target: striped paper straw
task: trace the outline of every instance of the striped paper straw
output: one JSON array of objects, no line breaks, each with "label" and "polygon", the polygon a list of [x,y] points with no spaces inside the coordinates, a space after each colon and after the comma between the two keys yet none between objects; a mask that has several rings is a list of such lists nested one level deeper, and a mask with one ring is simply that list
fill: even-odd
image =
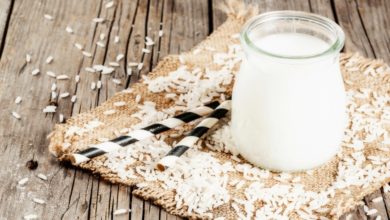
[{"label": "striped paper straw", "polygon": [[227,100],[220,104],[208,117],[203,120],[185,137],[159,161],[156,166],[158,170],[163,171],[170,167],[174,165],[180,156],[186,152],[190,147],[194,146],[199,139],[212,127],[222,118],[226,115],[226,114],[231,108],[231,101]]},{"label": "striped paper straw", "polygon": [[86,149],[79,152],[68,155],[67,156],[73,164],[79,164],[87,161],[93,158],[104,154],[110,152],[115,151],[121,148],[134,143],[141,140],[145,139],[169,130],[173,128],[192,121],[211,113],[219,105],[219,101],[214,101],[205,105],[180,114],[171,118],[166,119],[158,123],[153,124],[143,128],[129,132],[127,135],[121,136],[118,137],[109,141],[94,145]]}]

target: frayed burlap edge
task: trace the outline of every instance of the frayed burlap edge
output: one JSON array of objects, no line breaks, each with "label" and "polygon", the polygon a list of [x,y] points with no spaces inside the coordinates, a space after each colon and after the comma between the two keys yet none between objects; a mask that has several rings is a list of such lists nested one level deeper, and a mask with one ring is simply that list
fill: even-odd
[{"label": "frayed burlap edge", "polygon": [[[146,87],[141,81],[132,87],[135,92],[130,94],[119,93],[100,106],[89,112],[81,114],[68,120],[66,124],[58,124],[49,136],[50,140],[49,151],[60,160],[66,161],[65,154],[81,149],[97,141],[91,139],[87,136],[80,138],[76,136],[71,138],[71,146],[64,147],[65,137],[65,133],[70,126],[83,124],[93,119],[103,111],[111,107],[113,102],[120,100],[124,97],[134,100],[136,94],[142,94],[144,100],[150,100],[156,102],[158,107],[163,108],[173,103],[167,103],[163,94],[152,94],[148,92]],[[226,33],[226,30],[234,30],[237,32],[244,23],[246,19],[257,13],[255,6],[250,10],[245,10],[244,6],[235,1],[228,1],[228,4],[221,7],[228,15],[227,21],[223,24],[205,40],[195,47],[192,51],[205,45],[212,39],[218,39],[220,36],[226,38],[226,34],[234,34],[232,33]],[[184,208],[178,209],[174,200],[174,193],[170,191],[165,191],[155,188],[151,185],[140,189],[136,189],[132,192],[141,198],[150,200],[155,204],[160,205],[170,213],[184,217],[195,218],[204,218],[205,216],[189,213]],[[115,173],[101,165],[101,161],[105,157],[100,157],[96,159],[80,165],[79,167],[99,175],[104,179],[110,182],[133,186],[144,181],[141,179],[120,179]],[[333,204],[334,208],[331,214],[332,218],[336,219],[344,213],[351,210],[360,204],[360,200],[365,196],[373,192],[389,181],[389,179],[377,182],[359,193],[354,195],[347,201],[341,200],[335,204]],[[152,78],[166,75],[170,72],[176,70],[180,64],[178,55],[170,55],[163,59],[149,75]],[[126,108],[114,119],[107,120],[103,117],[98,119],[106,123],[108,127],[107,130],[111,131],[116,128],[110,128],[110,121],[121,120],[126,125],[138,123],[135,119],[127,119],[126,115],[133,114],[136,110],[136,103],[129,100],[130,106]],[[343,54],[340,60],[347,60],[354,56],[358,57],[360,63],[360,67],[364,70],[367,66],[381,66],[385,65],[382,61],[365,59],[351,54]],[[199,55],[195,56],[190,52],[181,55],[181,58],[191,60],[191,63],[203,63],[210,59],[213,54]],[[359,86],[372,85],[373,81],[362,79],[355,79],[359,81]],[[234,212],[229,203],[222,207],[216,212],[221,212],[225,211]],[[378,84],[390,82],[390,74],[373,83]],[[383,89],[388,91],[389,88],[383,86]],[[233,218],[236,216],[228,216],[228,218]],[[116,125],[121,123],[116,121]]]}]

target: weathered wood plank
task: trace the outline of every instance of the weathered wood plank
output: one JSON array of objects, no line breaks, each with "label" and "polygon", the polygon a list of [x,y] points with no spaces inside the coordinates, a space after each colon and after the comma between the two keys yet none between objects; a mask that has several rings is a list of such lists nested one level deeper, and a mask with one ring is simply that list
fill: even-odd
[{"label": "weathered wood plank", "polygon": [[[44,73],[49,70],[63,74],[76,73],[79,65],[80,52],[72,49],[71,38],[83,37],[89,28],[91,23],[89,16],[94,18],[94,1],[85,1],[81,3],[77,1],[50,1],[46,2],[16,1],[14,7],[7,34],[7,39],[0,65],[0,88],[2,96],[0,102],[3,107],[0,114],[4,116],[0,123],[0,136],[5,140],[0,142],[1,148],[4,152],[0,157],[3,168],[0,172],[1,180],[1,199],[0,212],[8,219],[21,219],[23,215],[35,213],[45,219],[59,219],[66,210],[73,180],[74,172],[58,165],[48,154],[46,136],[52,128],[53,122],[57,121],[58,113],[54,116],[42,113],[42,108],[48,104],[51,84],[56,81]],[[71,36],[64,31],[74,15],[78,17],[80,31]],[[33,158],[39,162],[38,170],[30,171],[24,167],[25,162]],[[64,92],[70,85],[69,81],[58,82],[58,91]],[[31,177],[24,189],[18,186],[17,181],[24,177]],[[69,99],[59,100],[60,105],[59,111],[65,110],[64,106],[70,106]],[[50,179],[46,182],[38,179],[34,176],[40,172],[46,174]],[[21,121],[9,116],[11,111],[18,111],[22,116]],[[34,197],[46,200],[46,204],[36,204],[31,201]],[[16,105],[12,102],[16,96],[22,96],[23,100],[20,105]],[[39,67],[42,73],[37,76],[31,76],[31,70]],[[53,63],[47,65],[44,61],[49,54],[54,57]],[[53,21],[45,20],[43,14],[51,14],[56,17]],[[32,55],[31,63],[26,64],[25,57],[26,52]],[[89,186],[85,180],[85,191]],[[72,27],[77,31],[76,27]]]},{"label": "weathered wood plank", "polygon": [[386,207],[387,213],[388,218],[390,218],[390,192],[384,192],[384,191],[383,187],[381,190],[384,201]]},{"label": "weathered wood plank", "polygon": [[374,219],[378,216],[381,216],[382,219],[388,219],[386,207],[384,200],[382,196],[381,190],[378,190],[373,193],[367,196],[366,196],[364,200],[367,206],[371,209],[375,209],[378,211],[377,214],[371,216],[370,215],[368,219]]},{"label": "weathered wood plank", "polygon": [[334,1],[335,11],[336,11],[339,25],[342,27],[346,36],[345,47],[345,51],[350,52],[358,52],[365,56],[370,57],[375,57],[373,49],[371,46],[365,30],[364,24],[362,23],[361,18],[357,9],[357,2],[350,0],[343,0],[341,1]]},{"label": "weathered wood plank", "polygon": [[12,12],[13,4],[12,0],[2,0],[4,1],[0,1],[0,59],[2,54],[4,44],[5,44],[6,35],[8,27],[8,23],[10,19],[10,16]]},{"label": "weathered wood plank", "polygon": [[370,46],[372,47],[375,57],[383,59],[385,62],[390,63],[390,17],[389,13],[390,9],[390,2],[385,0],[365,1],[357,0],[356,3],[358,13],[364,28],[366,34],[369,40]]},{"label": "weathered wood plank", "polygon": [[352,211],[349,213],[344,214],[340,219],[341,220],[366,220],[367,218],[367,216],[366,216],[362,206],[358,206],[356,210]]},{"label": "weathered wood plank", "polygon": [[[389,5],[387,1],[373,1],[369,4],[364,1],[359,2],[350,0],[346,0],[344,1],[334,1],[335,11],[336,11],[339,25],[343,28],[346,36],[345,51],[350,52],[358,52],[365,56],[375,58],[380,54],[380,58],[381,58],[388,62],[390,59],[388,43],[386,45],[386,41],[389,42],[389,24],[386,22],[387,12]],[[375,203],[371,201],[374,197],[380,196],[382,191],[378,190],[365,198],[366,205],[371,209],[377,209],[379,214],[385,219],[388,217],[386,213],[388,208],[384,202],[386,200],[380,201]],[[359,216],[365,213],[360,206]],[[373,219],[373,217],[369,217],[368,218]]]}]

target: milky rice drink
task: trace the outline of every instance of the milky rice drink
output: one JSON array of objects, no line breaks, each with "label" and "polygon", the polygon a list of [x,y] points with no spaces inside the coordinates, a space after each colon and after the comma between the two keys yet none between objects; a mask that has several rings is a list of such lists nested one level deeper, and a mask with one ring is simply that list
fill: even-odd
[{"label": "milky rice drink", "polygon": [[245,55],[233,89],[232,112],[232,134],[239,153],[250,162],[258,166],[278,171],[295,171],[308,169],[316,167],[330,160],[339,150],[346,122],[345,101],[345,92],[339,66],[339,53],[344,43],[344,35],[339,26],[329,19],[314,14],[292,11],[278,11],[260,15],[250,20],[243,29],[241,35],[241,42]]}]

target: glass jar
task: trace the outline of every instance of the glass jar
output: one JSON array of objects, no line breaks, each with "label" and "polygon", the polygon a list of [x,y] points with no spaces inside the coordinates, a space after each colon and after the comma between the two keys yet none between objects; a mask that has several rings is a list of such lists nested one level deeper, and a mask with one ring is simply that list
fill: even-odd
[{"label": "glass jar", "polygon": [[240,38],[245,55],[235,82],[232,99],[232,134],[238,150],[241,155],[250,162],[261,167],[276,171],[296,171],[314,168],[330,160],[339,150],[346,123],[345,98],[345,91],[339,65],[339,55],[344,43],[344,33],[336,23],[322,16],[298,11],[276,11],[259,15],[249,20],[242,30]]}]

